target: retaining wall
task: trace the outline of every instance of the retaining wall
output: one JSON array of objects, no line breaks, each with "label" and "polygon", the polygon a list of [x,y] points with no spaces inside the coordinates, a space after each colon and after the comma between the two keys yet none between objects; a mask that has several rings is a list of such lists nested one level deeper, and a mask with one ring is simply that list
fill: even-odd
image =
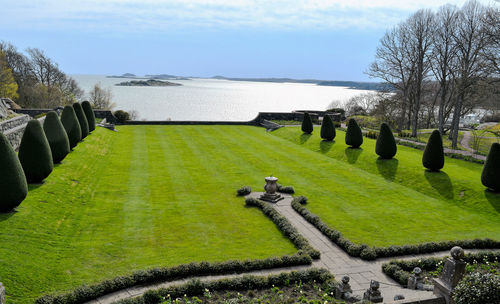
[{"label": "retaining wall", "polygon": [[[59,113],[61,113],[61,112],[63,108],[61,107],[57,107],[59,108],[51,109],[15,109],[14,111],[17,113],[29,115],[29,116],[34,117],[41,114],[47,113],[51,111],[55,111]],[[115,123],[116,119],[110,110],[93,110],[96,118],[107,119],[105,120],[109,123]]]},{"label": "retaining wall", "polygon": [[[18,149],[27,124],[32,118],[27,115],[23,115],[11,119],[6,121],[0,122],[0,130],[6,137],[9,141],[13,148],[17,151]],[[42,125],[45,117],[43,117],[38,119]]]}]

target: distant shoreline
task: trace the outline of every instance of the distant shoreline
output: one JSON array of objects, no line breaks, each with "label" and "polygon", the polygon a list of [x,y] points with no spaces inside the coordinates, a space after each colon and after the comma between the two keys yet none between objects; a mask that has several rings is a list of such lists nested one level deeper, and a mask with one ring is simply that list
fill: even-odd
[{"label": "distant shoreline", "polygon": [[114,85],[119,86],[136,86],[151,87],[155,87],[176,86],[182,86],[182,84],[170,82],[168,81],[163,81],[151,79],[145,81],[143,80],[135,80],[124,82],[122,82]]}]

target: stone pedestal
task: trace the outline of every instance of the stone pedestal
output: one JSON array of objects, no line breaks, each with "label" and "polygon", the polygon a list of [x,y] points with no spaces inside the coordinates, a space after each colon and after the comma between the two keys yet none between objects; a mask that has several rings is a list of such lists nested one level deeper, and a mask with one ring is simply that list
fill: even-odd
[{"label": "stone pedestal", "polygon": [[422,290],[423,288],[423,280],[421,276],[422,271],[419,267],[415,267],[412,274],[408,279],[408,283],[407,285],[408,289],[412,289],[415,290],[417,289]]},{"label": "stone pedestal", "polygon": [[447,258],[443,270],[442,275],[438,279],[433,279],[434,287],[434,293],[439,296],[443,296],[445,299],[447,304],[452,304],[454,303],[451,297],[453,290],[458,283],[463,277],[465,272],[466,263],[462,259],[464,255],[463,249],[457,246],[452,248],[451,253],[452,258]]},{"label": "stone pedestal", "polygon": [[0,304],[4,304],[6,303],[5,298],[5,288],[1,282],[0,283]]},{"label": "stone pedestal", "polygon": [[275,203],[285,198],[280,195],[280,194],[276,193],[277,189],[277,184],[278,178],[270,176],[265,178],[266,184],[263,188],[267,191],[260,197],[261,200],[273,203]]},{"label": "stone pedestal", "polygon": [[348,276],[344,276],[341,282],[337,284],[335,291],[335,298],[345,300],[349,298],[352,293],[352,291],[351,287],[349,283],[350,278]]},{"label": "stone pedestal", "polygon": [[378,281],[372,280],[370,283],[370,287],[364,294],[363,299],[366,300],[370,301],[374,303],[381,303],[383,302],[383,298],[379,289],[380,286]]}]

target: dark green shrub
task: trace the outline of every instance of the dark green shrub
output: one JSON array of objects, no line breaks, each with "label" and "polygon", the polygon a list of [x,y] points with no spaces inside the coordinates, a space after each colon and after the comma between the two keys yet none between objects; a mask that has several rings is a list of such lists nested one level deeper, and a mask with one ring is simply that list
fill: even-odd
[{"label": "dark green shrub", "polygon": [[28,188],[24,171],[16,154],[6,137],[0,131],[0,194],[0,212],[6,212],[11,210],[18,206],[25,198],[28,192]]},{"label": "dark green shrub", "polygon": [[62,161],[67,155],[70,151],[69,139],[65,130],[56,112],[52,111],[47,113],[46,117],[44,121],[43,128],[46,136],[49,143],[52,155],[53,163],[58,163]]},{"label": "dark green shrub", "polygon": [[118,123],[124,123],[129,120],[130,120],[130,116],[128,112],[122,110],[118,110],[113,113],[113,114],[116,118]]},{"label": "dark green shrub", "polygon": [[294,194],[295,192],[294,193],[294,188],[291,186],[282,186],[281,184],[277,184],[277,191],[283,193],[290,194]]},{"label": "dark green shrub", "polygon": [[390,128],[386,123],[382,123],[380,128],[380,132],[377,138],[376,145],[376,154],[380,156],[380,158],[385,159],[391,159],[396,155],[397,149],[396,143],[392,132]]},{"label": "dark green shrub", "polygon": [[79,122],[73,107],[71,106],[65,106],[62,112],[61,117],[61,122],[64,127],[68,137],[70,146],[70,149],[73,149],[78,143],[81,139],[82,134]]},{"label": "dark green shrub", "polygon": [[438,130],[434,130],[429,138],[428,142],[424,151],[422,160],[423,166],[431,171],[439,171],[443,168],[444,164],[444,156],[443,145],[441,135]]},{"label": "dark green shrub", "polygon": [[26,177],[27,183],[39,183],[49,176],[53,169],[53,161],[50,146],[42,127],[39,121],[35,119],[29,121],[24,131],[19,148],[18,156]]},{"label": "dark green shrub", "polygon": [[493,143],[488,154],[487,158],[482,171],[481,180],[482,184],[486,187],[496,192],[500,192],[500,143]]},{"label": "dark green shrub", "polygon": [[313,127],[312,120],[309,114],[308,113],[304,113],[304,116],[301,128],[302,132],[307,134],[311,134],[313,131]]},{"label": "dark green shrub", "polygon": [[352,148],[357,148],[361,146],[363,142],[363,137],[361,129],[357,123],[355,119],[351,118],[352,119],[349,119],[346,133],[345,138],[345,143],[348,145],[354,147]]},{"label": "dark green shrub", "polygon": [[143,294],[143,298],[144,304],[158,304],[162,302],[162,298],[158,292],[154,290],[148,290]]},{"label": "dark green shrub", "polygon": [[363,249],[360,254],[360,257],[365,260],[373,260],[377,258],[377,254],[375,250],[375,249],[369,247]]},{"label": "dark green shrub", "polygon": [[81,105],[87,119],[89,131],[89,133],[95,130],[95,115],[89,102],[90,101],[83,101]]},{"label": "dark green shrub", "polygon": [[500,303],[500,276],[491,273],[485,274],[477,272],[465,276],[458,284],[454,290],[452,295],[453,299],[456,304],[495,304]]},{"label": "dark green shrub", "polygon": [[89,132],[89,127],[87,119],[81,105],[78,102],[73,104],[73,107],[79,123],[81,128],[81,140],[88,136]]},{"label": "dark green shrub", "polygon": [[252,190],[251,187],[247,186],[245,186],[241,187],[241,188],[237,190],[237,195],[240,196],[245,196],[251,193]]},{"label": "dark green shrub", "polygon": [[323,121],[321,127],[321,132],[320,134],[323,139],[328,141],[332,141],[335,137],[336,135],[336,131],[331,118],[328,114],[323,117]]}]

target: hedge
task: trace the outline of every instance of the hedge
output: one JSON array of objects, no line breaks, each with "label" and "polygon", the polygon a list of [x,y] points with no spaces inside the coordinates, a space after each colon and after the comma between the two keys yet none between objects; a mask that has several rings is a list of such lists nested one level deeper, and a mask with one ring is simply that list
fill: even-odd
[{"label": "hedge", "polygon": [[184,284],[170,287],[153,290],[149,290],[140,297],[118,301],[117,304],[157,304],[162,303],[164,297],[173,299],[180,298],[185,296],[190,297],[204,294],[205,290],[216,291],[237,291],[261,289],[294,285],[294,284],[311,283],[321,284],[334,279],[333,275],[328,270],[324,269],[311,268],[306,270],[287,272],[281,273],[276,275],[262,276],[247,275],[240,277],[203,282],[198,279],[191,280]]},{"label": "hedge", "polygon": [[390,128],[386,123],[382,123],[380,127],[380,131],[376,141],[376,154],[380,156],[380,158],[385,159],[391,159],[396,155],[397,149],[396,143],[392,132]]},{"label": "hedge", "polygon": [[89,135],[89,127],[87,119],[82,107],[79,102],[77,102],[73,104],[73,106],[74,110],[81,128],[81,141]]},{"label": "hedge", "polygon": [[362,145],[363,141],[363,135],[361,129],[357,123],[355,119],[351,118],[348,122],[347,130],[345,136],[345,141],[346,145],[348,145],[354,148],[358,148]]},{"label": "hedge", "polygon": [[333,242],[339,246],[351,256],[359,257],[365,260],[373,260],[377,258],[399,256],[404,255],[429,253],[448,250],[455,246],[459,246],[465,249],[496,249],[500,248],[500,242],[489,239],[461,240],[455,241],[433,242],[425,243],[414,245],[392,246],[386,247],[370,247],[365,244],[356,244],[342,236],[341,232],[331,228],[326,224],[316,215],[310,212],[297,201],[292,201],[292,208],[312,224]]},{"label": "hedge", "polygon": [[52,157],[54,163],[60,163],[67,155],[70,151],[69,139],[65,130],[56,112],[52,111],[47,113],[46,117],[44,121],[43,128],[51,149]]},{"label": "hedge", "polygon": [[95,130],[95,116],[94,111],[93,111],[89,101],[83,101],[81,105],[86,117],[88,123],[89,133]]},{"label": "hedge", "polygon": [[500,192],[500,143],[492,143],[491,147],[482,171],[481,177],[481,181],[484,186],[496,192]]},{"label": "hedge", "polygon": [[20,204],[26,197],[28,193],[28,187],[25,175],[19,159],[8,140],[2,132],[0,132],[0,194],[0,212],[8,212],[20,205]]},{"label": "hedge", "polygon": [[237,196],[245,196],[251,193],[252,191],[251,187],[247,186],[245,186],[241,187],[241,188],[237,190]]},{"label": "hedge", "polygon": [[82,131],[75,112],[73,107],[68,105],[64,107],[61,116],[61,121],[67,133],[70,145],[70,149],[73,149],[78,143],[81,139]]},{"label": "hedge", "polygon": [[332,141],[336,136],[336,134],[335,127],[331,118],[328,114],[323,117],[322,125],[321,126],[320,135],[322,139],[328,141]]},{"label": "hedge", "polygon": [[301,127],[302,132],[307,134],[311,134],[313,131],[313,127],[312,120],[309,114],[308,113],[304,113],[303,121]]},{"label": "hedge", "polygon": [[277,184],[277,191],[281,193],[292,194],[296,193],[295,192],[293,187],[291,186],[284,186],[280,184]]},{"label": "hedge", "polygon": [[443,145],[441,135],[438,130],[434,130],[428,140],[428,142],[425,148],[422,159],[422,163],[424,167],[431,171],[439,171],[443,168],[445,160],[444,158]]},{"label": "hedge", "polygon": [[465,276],[458,284],[453,291],[452,296],[455,304],[496,304],[500,303],[500,276],[490,273],[485,274],[476,272]]}]

